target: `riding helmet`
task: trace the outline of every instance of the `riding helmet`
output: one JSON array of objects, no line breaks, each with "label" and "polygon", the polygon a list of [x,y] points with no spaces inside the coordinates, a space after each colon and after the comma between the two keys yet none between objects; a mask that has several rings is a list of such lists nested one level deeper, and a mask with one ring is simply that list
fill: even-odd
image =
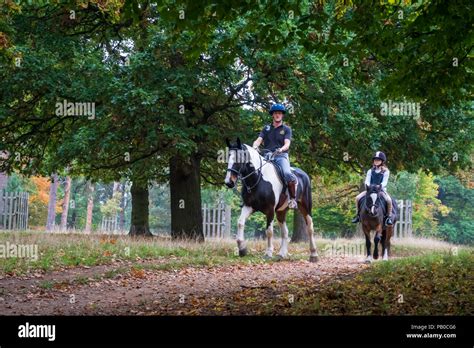
[{"label": "riding helmet", "polygon": [[372,160],[377,159],[379,159],[383,161],[384,162],[388,161],[387,160],[385,153],[381,151],[377,151],[373,157]]},{"label": "riding helmet", "polygon": [[286,113],[286,109],[284,105],[282,104],[273,104],[271,107],[269,112],[271,116],[275,111],[280,111],[284,113],[284,114]]}]

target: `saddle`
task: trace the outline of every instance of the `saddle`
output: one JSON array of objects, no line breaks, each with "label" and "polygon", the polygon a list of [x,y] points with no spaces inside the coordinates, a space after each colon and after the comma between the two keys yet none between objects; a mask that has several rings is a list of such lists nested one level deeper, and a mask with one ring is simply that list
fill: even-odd
[{"label": "saddle", "polygon": [[[288,185],[284,177],[284,175],[283,171],[281,167],[278,163],[273,160],[267,160],[273,165],[276,170],[277,176],[282,184],[282,189],[277,205],[276,209],[278,210],[286,201],[288,197]],[[298,184],[298,178],[295,173],[295,168],[291,167],[290,168],[290,169],[295,176]]]},{"label": "saddle", "polygon": [[[277,162],[273,160],[269,160],[275,168],[277,173],[277,175],[281,182],[283,186],[283,192],[285,192],[288,186],[286,181],[284,175],[283,171],[281,167]],[[290,166],[292,173],[296,176],[295,172],[295,168],[291,167]]]},{"label": "saddle", "polygon": [[[398,217],[398,207],[397,202],[395,198],[391,197],[392,199],[392,214],[391,214],[394,219],[394,221],[399,218]],[[378,197],[380,199],[382,203],[382,207],[384,216],[387,216],[387,203],[384,197],[382,195]],[[367,195],[365,196],[359,200],[358,205],[359,211],[363,211],[362,210],[365,205],[365,203]],[[385,228],[385,218],[383,221],[383,225]]]}]

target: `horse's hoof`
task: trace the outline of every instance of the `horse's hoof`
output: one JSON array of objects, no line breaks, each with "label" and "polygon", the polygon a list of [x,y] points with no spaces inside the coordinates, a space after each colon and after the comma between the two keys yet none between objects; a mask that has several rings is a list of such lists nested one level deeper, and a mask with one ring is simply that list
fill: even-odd
[{"label": "horse's hoof", "polygon": [[389,260],[388,257],[384,257],[383,260],[384,261],[388,261]]},{"label": "horse's hoof", "polygon": [[247,254],[247,248],[242,248],[244,249],[239,249],[239,256],[242,257],[246,256]]},{"label": "horse's hoof", "polygon": [[370,264],[372,263],[372,259],[366,259],[364,262],[364,263],[369,264]]},{"label": "horse's hoof", "polygon": [[285,255],[277,254],[276,256],[276,260],[278,261],[287,260],[291,257],[290,256],[289,254]]},{"label": "horse's hoof", "polygon": [[380,257],[378,255],[374,255],[373,258],[375,260],[376,260]]},{"label": "horse's hoof", "polygon": [[309,261],[309,262],[314,263],[318,262],[319,261],[319,257],[317,256],[310,256]]},{"label": "horse's hoof", "polygon": [[271,260],[272,258],[273,257],[266,254],[264,254],[263,257],[264,260]]}]

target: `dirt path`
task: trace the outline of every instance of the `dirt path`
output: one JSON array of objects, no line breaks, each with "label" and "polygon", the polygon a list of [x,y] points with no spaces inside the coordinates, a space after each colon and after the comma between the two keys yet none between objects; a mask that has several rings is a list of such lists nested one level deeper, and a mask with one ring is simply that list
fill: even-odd
[{"label": "dirt path", "polygon": [[[314,264],[304,261],[288,261],[251,265],[244,264],[220,266],[209,268],[185,268],[180,270],[168,271],[134,268],[132,263],[127,263],[87,268],[74,268],[46,274],[36,274],[32,277],[6,277],[0,280],[0,315],[162,315],[203,314],[207,315],[224,314],[260,314],[252,306],[243,308],[236,299],[243,297],[248,289],[262,289],[266,298],[291,298],[291,283],[301,281],[320,283],[350,276],[368,267],[357,258],[327,257]],[[120,268],[122,272],[112,273]],[[104,277],[108,273],[110,278]],[[50,286],[44,286],[49,282]]]}]

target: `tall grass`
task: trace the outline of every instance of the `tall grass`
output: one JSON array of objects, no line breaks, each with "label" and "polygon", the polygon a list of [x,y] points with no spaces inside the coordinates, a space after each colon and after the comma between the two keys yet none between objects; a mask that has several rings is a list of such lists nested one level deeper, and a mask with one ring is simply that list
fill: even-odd
[{"label": "tall grass", "polygon": [[[109,264],[118,261],[144,262],[148,261],[153,262],[158,260],[163,263],[158,267],[166,268],[166,262],[170,265],[174,264],[182,267],[196,265],[216,265],[231,262],[258,262],[266,249],[266,241],[262,240],[248,241],[249,257],[242,259],[238,259],[236,244],[233,239],[210,239],[203,243],[197,243],[190,241],[174,241],[166,237],[136,237],[132,238],[124,235],[103,235],[72,233],[51,233],[40,231],[2,231],[0,235],[0,244],[9,244],[37,245],[39,254],[38,260],[14,257],[0,258],[0,273],[14,274],[23,273],[35,270],[49,271],[63,267],[90,266]],[[435,250],[448,250],[454,246],[447,243],[429,240],[415,239],[400,239],[393,242],[392,253],[399,256],[405,256],[421,254]],[[309,243],[289,243],[289,251],[292,259],[306,259],[309,254]],[[362,239],[338,239],[334,240],[322,239],[317,239],[317,244],[320,251],[329,244],[340,243],[366,245]],[[280,238],[274,238],[275,251],[279,250]]]}]

